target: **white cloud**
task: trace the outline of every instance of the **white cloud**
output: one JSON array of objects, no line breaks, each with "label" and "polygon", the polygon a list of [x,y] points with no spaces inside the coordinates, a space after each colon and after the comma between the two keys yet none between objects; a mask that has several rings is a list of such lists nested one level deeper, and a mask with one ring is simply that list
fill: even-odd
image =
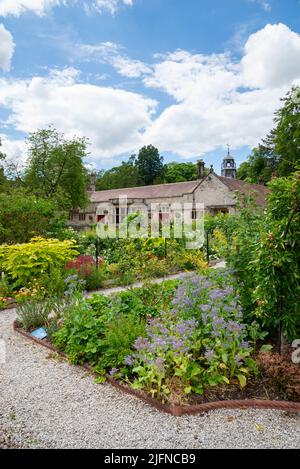
[{"label": "white cloud", "polygon": [[281,24],[267,26],[249,37],[240,61],[235,61],[229,53],[205,55],[178,50],[170,54],[156,56],[155,63],[150,65],[128,58],[120,46],[110,42],[78,48],[79,57],[109,63],[125,76],[140,77],[147,89],[156,88],[169,95],[174,102],[159,115],[155,114],[157,103],[140,94],[81,82],[78,70],[71,68],[60,71],[51,71],[48,77],[35,77],[29,80],[0,80],[0,106],[7,108],[9,116],[4,124],[10,129],[27,133],[52,123],[69,136],[76,134],[89,136],[92,146],[92,157],[98,161],[134,151],[143,145],[151,143],[158,146],[159,150],[173,152],[185,158],[194,157],[230,144],[234,148],[257,145],[272,127],[274,111],[281,106],[280,100],[294,83],[300,83],[299,54],[299,35],[293,32],[286,26]]},{"label": "white cloud", "polygon": [[9,71],[11,66],[11,61],[14,53],[15,45],[13,38],[10,32],[5,28],[3,24],[0,24],[0,68],[4,71]]},{"label": "white cloud", "polygon": [[38,15],[42,15],[48,10],[56,6],[69,2],[70,1],[64,2],[64,0],[0,0],[0,16],[6,16],[10,15],[19,16],[25,12],[28,11],[32,12]]},{"label": "white cloud", "polygon": [[295,79],[300,78],[300,35],[292,31],[285,25],[280,23],[273,25],[269,24],[261,30],[250,36],[245,46],[245,54],[242,60],[242,66],[245,84],[249,86],[262,88],[267,87],[272,88],[289,84]]},{"label": "white cloud", "polygon": [[127,57],[118,56],[113,59],[111,63],[120,75],[130,78],[138,78],[144,75],[151,73],[151,69],[144,63],[140,61],[130,59]]},{"label": "white cloud", "polygon": [[117,44],[109,42],[104,42],[94,45],[78,45],[75,51],[70,50],[70,54],[75,59],[80,59],[86,61],[92,61],[104,64],[109,64],[114,67],[119,74],[128,78],[137,78],[151,73],[152,69],[148,65],[141,61],[129,58],[127,55],[122,53],[122,47]]},{"label": "white cloud", "polygon": [[85,3],[86,9],[90,12],[94,10],[95,10],[101,13],[102,11],[106,10],[110,12],[111,14],[115,14],[119,8],[121,4],[123,4],[127,6],[132,6],[133,4],[133,0],[93,0],[95,1]]},{"label": "white cloud", "polygon": [[138,94],[116,89],[90,85],[78,82],[78,72],[73,69],[67,69],[61,72],[55,71],[45,78],[35,77],[27,81],[0,80],[0,106],[10,109],[10,115],[6,123],[12,129],[26,133],[34,131],[39,128],[52,124],[69,137],[76,135],[88,137],[92,145],[91,150],[94,158],[99,161],[103,158],[107,158],[137,149],[143,142],[143,130],[151,124],[151,117],[156,107],[156,102]]},{"label": "white cloud", "polygon": [[270,25],[250,36],[245,46],[244,55],[240,63],[235,62],[229,54],[222,54],[206,56],[179,50],[165,56],[158,56],[159,62],[155,65],[153,75],[144,78],[145,86],[157,88],[167,93],[174,99],[175,103],[164,111],[146,131],[145,141],[159,146],[162,151],[172,151],[184,157],[195,156],[224,146],[229,142],[234,148],[257,145],[261,139],[272,128],[274,111],[281,106],[280,100],[294,83],[299,82],[300,72],[300,36],[292,31],[286,26],[280,25]]},{"label": "white cloud", "polygon": [[17,164],[21,166],[25,163],[26,159],[26,144],[24,140],[25,139],[19,140],[9,138],[4,134],[0,134],[3,152],[7,155],[7,159],[8,163],[12,163]]},{"label": "white cloud", "polygon": [[106,10],[112,14],[116,13],[120,5],[133,6],[133,0],[94,0],[90,1],[80,0],[0,0],[0,16],[9,16],[7,15],[19,16],[28,11],[41,16],[56,6],[60,6],[64,5],[71,6],[77,4],[81,5],[89,12],[96,11],[100,13]]},{"label": "white cloud", "polygon": [[266,12],[270,12],[272,9],[271,3],[269,1],[265,0],[250,0],[250,2],[254,3],[258,3]]}]

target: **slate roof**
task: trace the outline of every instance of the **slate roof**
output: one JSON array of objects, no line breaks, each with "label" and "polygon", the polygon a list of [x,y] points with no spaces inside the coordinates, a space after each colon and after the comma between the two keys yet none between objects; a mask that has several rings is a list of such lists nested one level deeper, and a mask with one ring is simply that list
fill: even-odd
[{"label": "slate roof", "polygon": [[126,195],[128,199],[139,199],[171,197],[181,196],[184,194],[192,194],[197,187],[201,182],[198,180],[196,181],[178,183],[147,186],[132,188],[98,191],[90,193],[90,198],[91,202],[105,202],[109,200],[119,198],[119,196]]},{"label": "slate roof", "polygon": [[[131,188],[107,190],[101,191],[90,192],[90,201],[96,203],[106,202],[113,199],[118,199],[119,196],[126,195],[128,199],[141,199],[179,197],[185,194],[192,194],[202,181],[196,180],[196,181],[148,186]],[[257,193],[257,205],[264,206],[266,196],[269,191],[268,188],[262,185],[245,183],[245,181],[220,176],[214,175],[233,192],[236,191],[246,195],[254,191]]]},{"label": "slate roof", "polygon": [[257,193],[256,201],[259,206],[265,206],[266,197],[270,190],[266,186],[258,184],[250,184],[246,182],[241,180],[224,177],[217,177],[232,191],[238,191],[245,195],[249,195],[252,191]]}]

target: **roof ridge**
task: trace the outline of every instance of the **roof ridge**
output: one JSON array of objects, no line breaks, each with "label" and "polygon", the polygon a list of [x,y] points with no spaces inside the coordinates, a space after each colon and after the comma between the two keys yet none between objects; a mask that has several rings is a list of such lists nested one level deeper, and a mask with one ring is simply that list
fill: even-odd
[{"label": "roof ridge", "polygon": [[93,192],[105,192],[121,190],[126,190],[131,189],[129,190],[140,189],[144,189],[154,187],[161,187],[178,185],[183,184],[192,184],[192,183],[196,184],[201,182],[201,180],[197,179],[199,180],[188,181],[184,181],[173,183],[154,184],[152,185],[138,186],[132,187],[120,188],[108,189],[92,191]]}]

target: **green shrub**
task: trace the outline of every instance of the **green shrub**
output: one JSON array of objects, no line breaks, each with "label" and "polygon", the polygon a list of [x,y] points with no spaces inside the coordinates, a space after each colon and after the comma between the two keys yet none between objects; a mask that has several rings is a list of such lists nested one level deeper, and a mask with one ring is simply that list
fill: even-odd
[{"label": "green shrub", "polygon": [[37,280],[45,275],[50,275],[53,268],[63,268],[66,263],[78,254],[75,248],[75,242],[71,240],[61,241],[54,239],[33,238],[30,243],[10,245],[0,245],[0,260],[2,269],[10,275],[15,282],[15,287],[28,286],[34,279]]},{"label": "green shrub", "polygon": [[299,172],[288,178],[276,178],[269,185],[270,189],[265,214],[259,214],[251,205],[242,209],[240,216],[240,223],[234,238],[233,248],[228,259],[230,264],[234,269],[237,277],[240,296],[248,320],[257,319],[264,328],[271,332],[278,330],[284,334],[291,341],[299,337],[300,329],[300,253],[300,174]]},{"label": "green shrub", "polygon": [[48,300],[41,303],[36,301],[29,302],[22,304],[17,307],[17,320],[21,327],[23,327],[27,331],[48,325],[49,316],[52,310],[52,301]]},{"label": "green shrub", "polygon": [[11,290],[11,289],[6,276],[5,275],[1,275],[3,276],[0,276],[0,297],[3,298],[3,297],[5,298],[9,296],[10,296]]},{"label": "green shrub", "polygon": [[103,316],[99,317],[95,315],[91,307],[85,299],[79,298],[74,306],[66,311],[66,316],[63,321],[62,327],[58,331],[53,334],[54,345],[60,350],[66,353],[70,362],[76,364],[90,363],[92,366],[97,364],[101,354],[101,341],[105,328],[105,324],[108,318]]},{"label": "green shrub", "polygon": [[97,368],[101,373],[101,370],[108,370],[119,367],[124,367],[124,361],[126,357],[132,353],[134,342],[140,336],[146,336],[146,322],[131,314],[128,315],[122,315],[114,316],[109,322],[105,330],[103,339],[101,342],[101,354]]}]

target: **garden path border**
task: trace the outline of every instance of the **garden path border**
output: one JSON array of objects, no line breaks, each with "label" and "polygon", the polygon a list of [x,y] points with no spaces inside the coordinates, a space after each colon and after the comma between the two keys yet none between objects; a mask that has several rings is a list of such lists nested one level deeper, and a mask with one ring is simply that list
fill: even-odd
[{"label": "garden path border", "polygon": [[[84,297],[88,298],[95,294],[101,294],[107,296],[125,291],[129,289],[136,288],[140,288],[144,285],[145,281],[140,281],[127,286],[119,286],[108,288],[104,288],[87,292],[88,291],[84,292]],[[182,271],[175,274],[172,274],[164,277],[156,278],[149,279],[150,283],[155,284],[159,284],[164,282],[164,281],[180,279],[182,276],[186,276],[190,275],[193,271]],[[216,260],[209,263],[209,268],[215,269],[223,267],[223,260]],[[19,305],[13,300],[8,303],[8,306],[3,309],[0,309],[0,312],[14,309]]]},{"label": "garden path border", "polygon": [[[205,413],[209,411],[221,409],[268,409],[277,410],[300,414],[300,402],[284,401],[258,400],[253,399],[245,400],[231,400],[217,401],[196,405],[187,406],[164,404],[159,401],[152,398],[146,393],[142,391],[136,390],[128,386],[113,379],[111,376],[107,375],[107,381],[113,386],[123,392],[134,396],[148,404],[161,412],[167,413],[177,417],[184,415],[195,415]],[[65,359],[67,359],[66,354],[60,352],[50,344],[32,336],[27,332],[18,327],[16,319],[13,323],[13,330],[18,333],[37,344],[42,346],[53,352],[58,354]],[[81,365],[80,367],[95,376],[97,376],[89,365]]]}]

